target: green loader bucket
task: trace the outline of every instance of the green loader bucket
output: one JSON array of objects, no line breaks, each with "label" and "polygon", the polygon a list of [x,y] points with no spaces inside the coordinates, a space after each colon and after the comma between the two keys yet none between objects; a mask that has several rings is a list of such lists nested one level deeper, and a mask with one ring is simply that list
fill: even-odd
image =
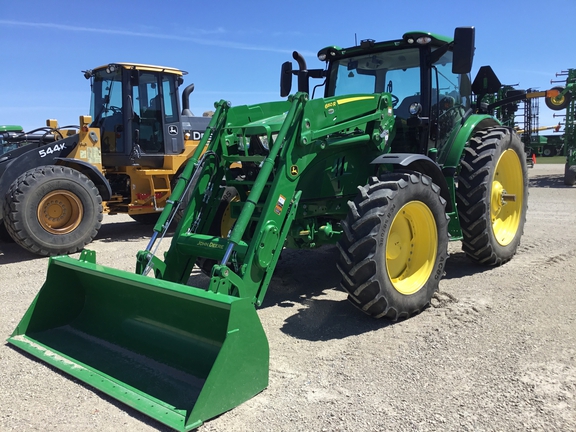
[{"label": "green loader bucket", "polygon": [[17,347],[178,431],[197,428],[205,421],[235,407],[263,390],[268,384],[269,352],[267,340],[253,303],[247,298],[239,298],[152,278],[98,265],[90,262],[62,256],[50,259],[46,281],[34,301],[8,341]]}]

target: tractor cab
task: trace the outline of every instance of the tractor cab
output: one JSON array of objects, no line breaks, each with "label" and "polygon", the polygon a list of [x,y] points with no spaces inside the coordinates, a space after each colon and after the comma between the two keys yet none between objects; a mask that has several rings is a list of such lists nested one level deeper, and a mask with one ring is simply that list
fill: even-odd
[{"label": "tractor cab", "polygon": [[91,79],[92,94],[91,105],[92,127],[100,127],[102,143],[102,161],[105,166],[118,166],[139,165],[144,167],[159,168],[163,166],[164,156],[180,154],[184,151],[184,138],[179,115],[178,86],[184,81],[182,77],[186,72],[173,68],[123,63],[114,63],[85,72],[85,77]]},{"label": "tractor cab", "polygon": [[353,100],[351,95],[388,94],[385,98],[395,117],[395,125],[385,137],[389,146],[388,151],[396,153],[417,153],[427,155],[436,160],[447,155],[449,146],[465,117],[471,114],[471,85],[469,75],[471,69],[474,46],[474,28],[457,28],[453,39],[425,32],[410,32],[403,35],[402,39],[378,43],[373,40],[363,40],[359,45],[349,48],[330,46],[319,51],[318,58],[326,63],[326,70],[302,70],[306,66],[296,52],[293,57],[298,60],[300,70],[292,71],[289,61],[282,68],[281,94],[286,94],[291,81],[289,77],[292,73],[298,76],[299,91],[308,91],[308,77],[325,77],[324,98],[336,97],[335,103],[341,105]]}]

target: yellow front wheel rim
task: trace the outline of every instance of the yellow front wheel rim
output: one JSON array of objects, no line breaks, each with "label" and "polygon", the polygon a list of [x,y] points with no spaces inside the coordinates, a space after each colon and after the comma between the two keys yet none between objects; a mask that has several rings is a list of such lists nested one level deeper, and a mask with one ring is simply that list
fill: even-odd
[{"label": "yellow front wheel rim", "polygon": [[500,157],[497,163],[492,183],[490,202],[490,208],[492,228],[496,240],[501,246],[506,246],[512,242],[516,235],[519,227],[523,207],[524,191],[524,187],[523,174],[521,162],[516,152],[509,149],[504,152]]},{"label": "yellow front wheel rim", "polygon": [[77,195],[65,190],[55,190],[46,195],[39,204],[37,216],[40,224],[43,229],[52,234],[68,234],[78,227],[81,222],[83,215],[83,207],[81,202]]},{"label": "yellow front wheel rim", "polygon": [[236,195],[230,202],[227,206],[222,215],[220,226],[220,234],[222,238],[227,238],[235,223],[236,219],[231,216],[231,203],[240,201],[240,198]]},{"label": "yellow front wheel rim", "polygon": [[410,295],[419,291],[429,279],[435,264],[437,253],[438,235],[435,218],[428,206],[419,201],[412,201],[407,203],[401,208],[392,221],[386,245],[386,267],[388,275],[395,289],[401,294]]}]

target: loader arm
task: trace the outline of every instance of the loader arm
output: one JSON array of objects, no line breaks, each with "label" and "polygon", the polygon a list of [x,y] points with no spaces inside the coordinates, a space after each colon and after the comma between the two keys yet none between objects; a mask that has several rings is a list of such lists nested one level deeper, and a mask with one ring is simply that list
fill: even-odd
[{"label": "loader arm", "polygon": [[[293,99],[285,120],[276,138],[271,146],[269,155],[264,159],[257,178],[250,186],[250,193],[228,239],[211,239],[205,235],[207,225],[211,222],[212,210],[219,199],[218,189],[222,186],[226,165],[230,163],[230,158],[238,162],[253,161],[253,156],[236,155],[232,157],[226,149],[225,128],[229,129],[231,125],[226,122],[227,112],[222,110],[223,121],[218,122],[221,126],[214,133],[206,153],[218,155],[215,162],[212,158],[203,167],[198,176],[198,183],[190,203],[181,222],[178,227],[164,261],[166,266],[161,278],[185,284],[198,257],[209,255],[216,258],[221,264],[214,267],[209,290],[228,294],[237,289],[240,297],[255,297],[265,278],[266,273],[273,261],[277,260],[287,233],[287,218],[294,213],[297,204],[295,200],[297,181],[288,181],[284,178],[277,178],[271,190],[263,197],[263,190],[270,187],[269,180],[273,170],[278,164],[278,155],[284,142],[295,136],[294,129],[299,127],[306,96],[302,94]],[[253,217],[257,206],[268,210],[260,214],[260,222],[256,229],[260,242],[254,239],[249,245],[242,240],[249,223]],[[286,207],[276,214],[270,203],[273,196],[286,198]],[[227,265],[233,254],[241,254],[242,267],[237,271],[233,271]],[[199,191],[212,191],[211,195],[207,197]],[[266,243],[265,249],[256,245],[261,243]],[[215,248],[217,255],[213,254]]]},{"label": "loader arm", "polygon": [[[381,136],[380,124],[388,119],[387,129],[391,127],[391,113],[388,109],[390,95],[364,95],[351,98],[332,98],[309,101],[306,93],[296,93],[287,103],[279,102],[258,106],[229,109],[226,104],[220,104],[210,126],[212,132],[205,135],[198,149],[208,144],[206,152],[200,159],[198,153],[192,157],[172,195],[169,206],[177,205],[189,184],[194,184],[192,197],[178,226],[163,262],[146,251],[140,252],[138,270],[145,268],[144,261],[154,267],[157,278],[186,285],[193,267],[200,257],[218,261],[212,269],[209,291],[251,299],[257,305],[261,304],[295,216],[302,193],[297,189],[301,175],[314,160],[325,143],[331,147],[354,145],[354,142],[374,142],[374,149],[383,150],[386,144]],[[226,239],[208,234],[225,185],[245,191],[246,197],[233,228]],[[230,167],[234,163],[258,164],[258,175],[254,180],[233,178]],[[268,146],[268,154],[250,155],[248,146],[237,145],[255,134],[265,136]],[[155,228],[155,232],[160,233],[174,209],[166,208]],[[389,118],[382,112],[390,112]]]}]

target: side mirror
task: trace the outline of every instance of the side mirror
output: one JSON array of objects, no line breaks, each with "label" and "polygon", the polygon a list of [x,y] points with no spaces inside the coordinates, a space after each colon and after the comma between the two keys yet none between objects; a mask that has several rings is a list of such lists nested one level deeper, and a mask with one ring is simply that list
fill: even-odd
[{"label": "side mirror", "polygon": [[474,48],[475,40],[475,27],[459,27],[455,29],[454,36],[453,57],[452,72],[455,74],[467,74],[471,72],[475,46]]},{"label": "side mirror", "polygon": [[288,61],[283,63],[281,68],[280,87],[280,96],[285,97],[289,95],[291,90],[292,84],[292,62]]}]

